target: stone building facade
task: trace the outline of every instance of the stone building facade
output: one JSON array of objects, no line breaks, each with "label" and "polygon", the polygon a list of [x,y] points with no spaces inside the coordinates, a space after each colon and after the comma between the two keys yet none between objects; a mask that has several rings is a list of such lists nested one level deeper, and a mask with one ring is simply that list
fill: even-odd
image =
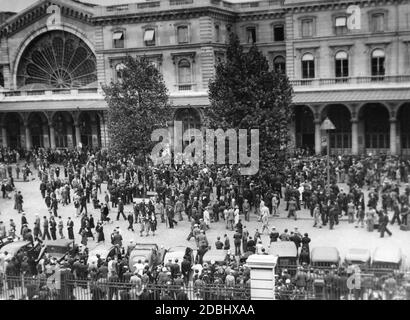
[{"label": "stone building facade", "polygon": [[290,129],[292,146],[310,149],[317,153],[322,152],[323,136],[320,125],[327,116],[334,122],[337,129],[330,133],[330,146],[333,153],[373,153],[410,154],[410,0],[360,0],[354,1],[308,0],[266,0],[237,3],[221,0],[153,0],[122,5],[104,6],[91,5],[72,0],[43,0],[18,13],[0,13],[0,140],[3,147],[21,148],[46,147],[56,148],[77,146],[79,142],[90,147],[106,147],[110,144],[107,129],[107,108],[100,86],[121,78],[121,68],[124,57],[146,55],[163,75],[169,91],[175,119],[183,121],[185,128],[200,127],[203,120],[203,111],[209,104],[207,90],[209,81],[214,75],[216,63],[224,59],[227,35],[232,31],[238,34],[244,47],[248,48],[255,42],[266,56],[271,66],[279,72],[286,72],[294,87],[295,119]]}]

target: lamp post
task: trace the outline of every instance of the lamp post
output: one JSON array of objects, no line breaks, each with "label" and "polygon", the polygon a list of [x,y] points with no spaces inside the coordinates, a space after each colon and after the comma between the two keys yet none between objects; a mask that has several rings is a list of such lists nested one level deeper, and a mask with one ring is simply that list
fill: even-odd
[{"label": "lamp post", "polygon": [[330,130],[335,130],[336,128],[329,118],[327,116],[326,119],[322,122],[321,126],[321,130],[326,131],[327,135],[327,179],[327,186],[328,190],[330,186],[330,165],[329,161],[330,155],[330,141],[329,136]]}]

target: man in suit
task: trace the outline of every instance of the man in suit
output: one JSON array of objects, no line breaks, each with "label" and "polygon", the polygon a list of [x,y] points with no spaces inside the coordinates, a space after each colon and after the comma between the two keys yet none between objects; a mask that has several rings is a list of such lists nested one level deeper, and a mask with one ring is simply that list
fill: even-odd
[{"label": "man in suit", "polygon": [[382,238],[384,237],[384,233],[386,232],[390,235],[388,236],[392,236],[392,232],[387,228],[388,222],[389,224],[389,219],[387,213],[382,213],[380,216],[380,222],[379,220],[380,226],[379,228],[380,232],[380,237]]},{"label": "man in suit", "polygon": [[73,230],[74,226],[74,222],[72,221],[70,217],[68,217],[67,225],[68,237],[70,240],[74,240],[74,234]]},{"label": "man in suit", "polygon": [[51,237],[49,231],[49,224],[48,220],[46,216],[44,216],[43,219],[43,233],[42,240],[45,240],[46,236],[48,241],[49,239],[50,241]]}]

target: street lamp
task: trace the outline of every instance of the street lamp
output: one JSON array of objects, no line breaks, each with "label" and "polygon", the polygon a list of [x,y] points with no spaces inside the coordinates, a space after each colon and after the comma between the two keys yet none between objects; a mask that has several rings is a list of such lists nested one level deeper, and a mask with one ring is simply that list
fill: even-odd
[{"label": "street lamp", "polygon": [[330,130],[335,130],[336,128],[335,126],[327,116],[326,119],[322,122],[321,126],[321,130],[326,131],[327,135],[327,179],[327,186],[328,190],[330,186],[330,166],[329,162],[330,152],[330,140],[329,138]]}]

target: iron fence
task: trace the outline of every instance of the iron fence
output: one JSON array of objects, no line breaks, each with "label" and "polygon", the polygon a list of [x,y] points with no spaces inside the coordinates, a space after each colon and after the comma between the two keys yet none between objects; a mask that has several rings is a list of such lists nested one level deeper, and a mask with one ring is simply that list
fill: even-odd
[{"label": "iron fence", "polygon": [[189,285],[159,284],[148,284],[138,289],[132,283],[119,281],[111,282],[106,279],[100,279],[96,281],[89,279],[84,279],[62,278],[58,285],[45,278],[17,276],[9,276],[0,278],[0,300],[14,299],[35,300],[250,300],[250,288],[238,285],[231,287],[225,285],[207,284],[197,287],[190,282]]}]

